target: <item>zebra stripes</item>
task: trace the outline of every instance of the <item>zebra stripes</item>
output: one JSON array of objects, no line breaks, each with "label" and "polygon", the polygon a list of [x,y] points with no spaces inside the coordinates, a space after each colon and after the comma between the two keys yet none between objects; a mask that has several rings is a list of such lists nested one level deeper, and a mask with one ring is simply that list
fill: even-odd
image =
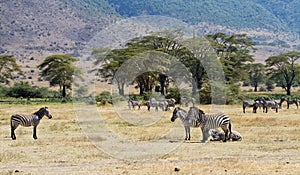
[{"label": "zebra stripes", "polygon": [[34,113],[30,115],[14,114],[11,117],[11,138],[16,141],[16,137],[14,132],[16,128],[20,125],[26,127],[34,126],[33,127],[33,138],[36,139],[37,139],[36,133],[36,129],[40,121],[43,117],[45,115],[50,119],[53,117],[47,107],[42,107],[44,108],[41,108],[37,111]]},{"label": "zebra stripes", "polygon": [[220,127],[221,127],[225,134],[225,138],[224,138],[223,142],[225,142],[228,140],[229,136],[231,133],[231,121],[230,117],[225,114],[221,113],[215,114],[206,114],[201,110],[195,107],[191,107],[188,113],[188,117],[194,116],[199,117],[198,120],[198,121],[200,124],[202,132],[203,138],[201,142],[206,142],[208,139],[210,135],[209,132],[210,129],[216,129]]},{"label": "zebra stripes", "polygon": [[182,121],[185,128],[186,133],[186,137],[185,140],[190,140],[190,127],[201,127],[203,137],[201,142],[206,142],[210,136],[209,131],[211,129],[216,129],[220,127],[221,127],[225,134],[225,137],[223,141],[225,142],[228,140],[229,136],[231,133],[231,122],[230,117],[226,115],[221,113],[217,114],[206,114],[201,110],[195,107],[190,107],[189,111],[187,112],[184,110],[180,108],[175,108],[173,112],[173,114],[171,120],[173,122],[179,117]]}]

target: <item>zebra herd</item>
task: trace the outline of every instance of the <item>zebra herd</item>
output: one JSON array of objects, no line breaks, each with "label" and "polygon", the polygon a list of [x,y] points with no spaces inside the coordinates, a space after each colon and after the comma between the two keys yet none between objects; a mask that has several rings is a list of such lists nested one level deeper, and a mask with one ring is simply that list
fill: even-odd
[{"label": "zebra herd", "polygon": [[[175,107],[176,100],[173,98],[168,99],[158,100],[154,98],[151,98],[150,100],[146,102],[147,110],[150,111],[151,107],[156,109],[154,110],[157,111],[160,109],[163,111],[167,111],[171,109],[171,107]],[[196,100],[194,98],[190,97],[181,97],[180,102],[180,106],[183,106],[188,107],[188,106],[191,102],[193,107],[194,106],[196,102]],[[130,98],[129,97],[128,104],[129,109],[135,109],[135,106],[138,106],[138,109],[140,109],[142,105],[142,102],[134,100]]]},{"label": "zebra herd", "polygon": [[262,107],[263,111],[263,112],[268,113],[268,109],[275,109],[276,112],[278,112],[278,110],[282,108],[282,103],[286,101],[287,105],[287,109],[289,109],[289,107],[291,104],[295,104],[297,106],[297,110],[300,102],[300,101],[296,99],[281,98],[282,99],[276,100],[274,99],[269,97],[267,98],[263,97],[259,97],[252,102],[247,101],[243,101],[243,113],[247,112],[246,111],[246,108],[249,107],[253,108],[253,113],[257,113],[257,109],[259,108],[260,110]]}]

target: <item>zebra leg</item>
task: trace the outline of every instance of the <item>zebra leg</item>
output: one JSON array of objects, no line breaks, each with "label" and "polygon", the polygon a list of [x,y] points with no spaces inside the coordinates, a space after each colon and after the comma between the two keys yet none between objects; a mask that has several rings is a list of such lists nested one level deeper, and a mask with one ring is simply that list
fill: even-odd
[{"label": "zebra leg", "polygon": [[17,138],[15,132],[15,131],[19,125],[13,125],[13,123],[14,122],[10,121],[11,133],[11,138],[12,140],[16,140]]},{"label": "zebra leg", "polygon": [[34,126],[33,129],[33,138],[36,139],[37,139],[36,132],[36,130],[37,126]]},{"label": "zebra leg", "polygon": [[191,137],[190,134],[190,127],[187,128],[188,132],[188,139],[189,141]]},{"label": "zebra leg", "polygon": [[209,133],[209,129],[205,128],[201,128],[202,130],[202,138],[201,143],[205,143],[208,139],[210,135]]},{"label": "zebra leg", "polygon": [[189,131],[188,126],[185,126],[185,133],[186,135],[185,140],[190,140],[189,135]]},{"label": "zebra leg", "polygon": [[16,140],[16,136],[14,130],[15,132],[15,129],[19,126],[13,126],[11,122],[11,136],[12,140]]}]

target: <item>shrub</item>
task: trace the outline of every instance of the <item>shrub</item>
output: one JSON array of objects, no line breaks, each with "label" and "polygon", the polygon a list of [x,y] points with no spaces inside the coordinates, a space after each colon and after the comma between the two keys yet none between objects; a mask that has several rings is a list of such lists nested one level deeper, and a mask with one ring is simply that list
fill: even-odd
[{"label": "shrub", "polygon": [[108,91],[104,91],[102,92],[98,95],[96,97],[96,102],[101,103],[99,104],[104,105],[108,103],[112,104],[112,97],[110,92]]}]

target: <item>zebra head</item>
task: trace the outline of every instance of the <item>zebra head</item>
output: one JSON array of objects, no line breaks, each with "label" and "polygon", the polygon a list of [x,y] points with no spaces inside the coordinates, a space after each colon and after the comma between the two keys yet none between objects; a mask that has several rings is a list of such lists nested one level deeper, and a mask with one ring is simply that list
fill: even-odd
[{"label": "zebra head", "polygon": [[185,117],[186,113],[183,109],[182,109],[178,107],[176,107],[173,112],[173,114],[171,120],[173,122],[179,117],[185,118],[186,116]]},{"label": "zebra head", "polygon": [[48,107],[44,107],[39,110],[39,112],[40,110],[42,114],[43,113],[45,115],[50,119],[52,118],[52,115],[49,110]]}]

